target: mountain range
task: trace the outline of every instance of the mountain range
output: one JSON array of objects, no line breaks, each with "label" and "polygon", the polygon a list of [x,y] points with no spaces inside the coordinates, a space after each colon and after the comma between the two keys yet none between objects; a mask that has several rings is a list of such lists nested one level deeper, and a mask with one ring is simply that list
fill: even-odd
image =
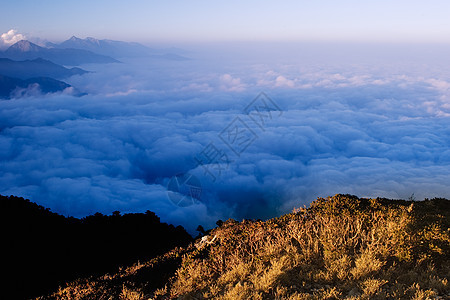
[{"label": "mountain range", "polygon": [[0,53],[0,57],[7,58],[14,60],[30,60],[40,58],[51,61],[58,64],[74,66],[91,63],[117,63],[119,61],[111,57],[95,53],[87,50],[70,48],[44,48],[26,40],[22,40],[14,44],[4,51]]},{"label": "mountain range", "polygon": [[49,46],[55,48],[62,49],[66,49],[68,48],[84,50],[107,56],[118,58],[125,57],[139,57],[146,56],[153,50],[138,43],[117,41],[104,39],[100,40],[90,37],[83,39],[72,36],[71,38],[59,44],[52,43],[46,44]]},{"label": "mountain range", "polygon": [[[0,99],[9,99],[23,96],[28,94],[27,89],[34,94],[40,92],[45,94],[59,92],[71,86],[65,82],[57,80],[66,78],[75,75],[82,75],[89,72],[77,67],[69,68],[63,66],[74,66],[92,63],[118,63],[117,57],[139,57],[151,59],[178,61],[189,60],[180,54],[186,51],[174,48],[157,50],[149,48],[138,43],[134,43],[110,40],[100,40],[90,37],[83,39],[74,36],[61,43],[48,43],[43,47],[26,40],[22,40],[12,45],[4,51],[0,51]],[[80,96],[84,93],[75,92],[74,96]]]},{"label": "mountain range", "polygon": [[155,49],[147,47],[139,43],[133,42],[127,42],[104,39],[101,40],[90,37],[83,39],[81,39],[73,35],[71,38],[58,44],[56,43],[47,43],[47,46],[51,48],[62,49],[76,49],[90,51],[99,54],[116,58],[135,57],[145,57],[179,61],[188,60],[188,57],[183,56],[187,51],[177,48]]},{"label": "mountain range", "polygon": [[[6,58],[0,58],[0,99],[4,99],[19,98],[28,95],[45,94],[61,92],[72,86],[58,79],[67,78],[74,75],[82,75],[89,72],[77,67],[67,68],[62,66],[41,58],[37,58],[32,60],[16,61]],[[85,94],[74,89],[71,93],[74,96],[81,96]],[[33,51],[33,46],[30,45],[29,51]]]},{"label": "mountain range", "polygon": [[90,37],[81,39],[74,36],[69,39],[60,43],[46,43],[45,47],[40,46],[27,40],[22,40],[12,45],[4,51],[0,51],[0,58],[6,58],[14,60],[31,60],[39,58],[51,61],[58,64],[65,65],[74,66],[91,63],[115,63],[119,62],[116,58],[133,57],[142,57],[178,61],[188,60],[188,58],[182,55],[185,51],[181,49],[174,48],[162,49],[152,49],[138,43],[117,41],[104,39],[100,40]]}]

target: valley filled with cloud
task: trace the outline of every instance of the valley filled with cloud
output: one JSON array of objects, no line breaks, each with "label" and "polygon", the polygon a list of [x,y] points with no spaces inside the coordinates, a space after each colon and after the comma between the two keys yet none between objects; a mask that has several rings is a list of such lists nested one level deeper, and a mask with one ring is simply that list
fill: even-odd
[{"label": "valley filled with cloud", "polygon": [[[392,45],[299,43],[295,45],[250,43],[184,45],[186,60],[164,59],[160,56],[124,58],[118,63],[80,65],[90,73],[72,76],[64,81],[86,94],[78,98],[66,93],[39,95],[31,93],[19,98],[0,101],[0,194],[26,197],[59,213],[79,217],[94,213],[154,211],[165,222],[184,226],[192,233],[199,224],[209,228],[219,219],[266,218],[278,216],[322,196],[345,193],[366,197],[408,198],[449,197],[450,164],[450,87],[448,65],[450,52],[437,45]],[[169,200],[167,186],[172,177],[184,173],[194,174],[201,182],[201,197],[192,206],[180,207]],[[263,91],[279,109],[266,112],[263,126],[248,116],[245,109]],[[237,123],[245,125],[251,138],[237,154],[223,139],[230,138],[228,130]],[[198,158],[212,148],[220,153],[221,164],[199,164]],[[14,38],[14,32],[8,32],[4,44]]]}]

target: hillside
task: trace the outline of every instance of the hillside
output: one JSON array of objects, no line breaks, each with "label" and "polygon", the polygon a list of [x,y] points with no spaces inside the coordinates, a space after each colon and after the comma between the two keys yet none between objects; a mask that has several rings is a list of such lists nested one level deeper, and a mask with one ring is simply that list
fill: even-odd
[{"label": "hillside", "polygon": [[5,58],[0,58],[0,74],[5,76],[18,78],[21,79],[26,79],[36,77],[48,77],[60,79],[69,77],[75,75],[82,75],[89,72],[82,69],[76,67],[74,68],[66,68],[60,65],[55,64],[50,61],[39,58],[32,60],[19,61],[15,61]]},{"label": "hillside", "polygon": [[[6,76],[0,75],[0,99],[4,99],[19,98],[28,95],[43,94],[43,95],[52,93],[61,92],[70,87],[70,85],[62,81],[47,77],[41,77],[31,78],[24,80],[19,79]],[[74,96],[82,95],[84,94],[78,93],[74,93]]]},{"label": "hillside", "polygon": [[52,212],[50,210],[22,198],[0,196],[0,222],[2,238],[2,245],[5,245],[3,253],[2,270],[8,277],[2,281],[1,299],[24,299],[50,293],[57,290],[59,286],[68,281],[90,276],[98,276],[107,272],[116,272],[120,266],[129,265],[137,261],[146,261],[164,253],[177,246],[186,246],[192,241],[192,237],[181,227],[176,227],[160,222],[160,218],[152,212],[128,214],[121,215],[118,211],[109,216],[98,213],[81,219],[63,216]]},{"label": "hillside", "polygon": [[426,299],[430,298],[447,299],[450,295],[450,200],[436,199],[421,201],[411,201],[380,199],[363,199],[348,195],[337,195],[325,199],[319,198],[307,208],[301,208],[290,214],[266,221],[226,221],[186,248],[177,248],[152,260],[135,264],[118,272],[86,280],[79,280],[61,288],[58,292],[39,299]]}]

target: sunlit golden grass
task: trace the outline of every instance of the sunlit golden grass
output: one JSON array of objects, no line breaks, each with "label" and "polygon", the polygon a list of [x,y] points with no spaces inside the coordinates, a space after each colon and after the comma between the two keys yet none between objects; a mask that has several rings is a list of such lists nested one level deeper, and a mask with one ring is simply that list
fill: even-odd
[{"label": "sunlit golden grass", "polygon": [[[338,195],[324,199],[320,197],[307,208],[296,209],[293,213],[266,221],[239,221],[229,220],[211,231],[206,239],[197,241],[186,249],[177,249],[150,262],[133,266],[119,273],[98,279],[79,281],[61,289],[49,298],[56,299],[126,299],[351,299],[422,299],[450,296],[448,280],[450,273],[450,200],[438,199],[417,202],[380,199],[362,199],[347,195]],[[167,272],[171,278],[160,284],[153,284],[152,277],[155,272]]]}]

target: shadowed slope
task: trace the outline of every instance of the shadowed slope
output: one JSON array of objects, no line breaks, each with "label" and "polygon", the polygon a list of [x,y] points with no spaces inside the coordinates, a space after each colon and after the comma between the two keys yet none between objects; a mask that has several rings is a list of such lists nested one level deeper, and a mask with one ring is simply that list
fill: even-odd
[{"label": "shadowed slope", "polygon": [[77,278],[117,271],[119,266],[131,264],[139,260],[144,261],[164,253],[177,246],[186,246],[192,239],[181,226],[177,227],[160,222],[159,218],[152,212],[148,211],[144,214],[122,214],[115,212],[110,216],[98,214],[81,219],[62,216],[22,198],[0,196],[0,216],[3,242],[5,246],[4,261],[2,268],[8,276],[2,291],[2,296],[11,295],[8,299],[21,299],[51,292],[66,282]]}]

